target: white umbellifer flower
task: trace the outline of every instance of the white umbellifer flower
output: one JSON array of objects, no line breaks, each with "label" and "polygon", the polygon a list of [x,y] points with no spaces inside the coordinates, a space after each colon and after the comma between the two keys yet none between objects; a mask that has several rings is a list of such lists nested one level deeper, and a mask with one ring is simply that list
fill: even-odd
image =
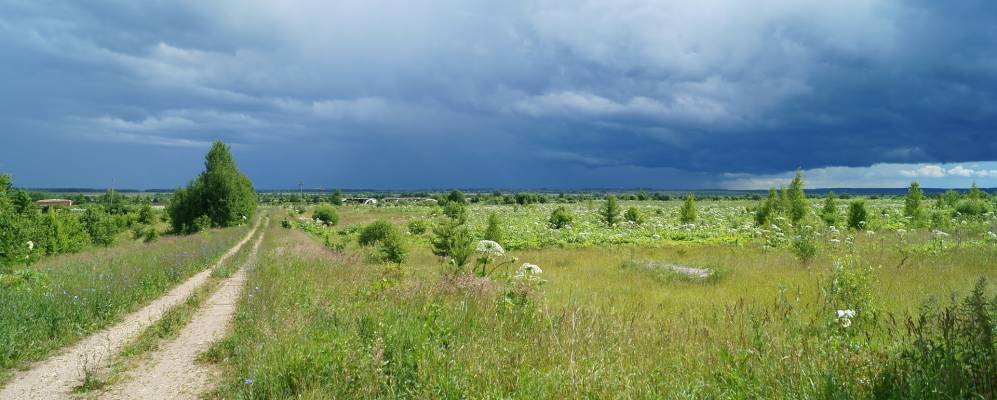
[{"label": "white umbellifer flower", "polygon": [[538,266],[534,264],[528,263],[523,263],[519,270],[517,276],[521,277],[530,274],[542,274],[542,269]]},{"label": "white umbellifer flower", "polygon": [[495,257],[499,257],[504,255],[504,250],[500,244],[494,241],[488,240],[480,240],[476,248],[476,251],[490,255]]},{"label": "white umbellifer flower", "polygon": [[848,309],[843,310],[837,310],[837,318],[842,327],[846,328],[851,325],[851,319],[855,317],[856,313],[854,310]]},{"label": "white umbellifer flower", "polygon": [[947,233],[937,229],[932,232],[935,236],[942,237],[946,237],[951,236]]},{"label": "white umbellifer flower", "polygon": [[902,228],[898,228],[900,229],[897,229],[897,233],[901,235],[903,235],[907,233],[907,230]]},{"label": "white umbellifer flower", "polygon": [[875,233],[875,232],[871,230],[867,230],[866,233],[868,235],[874,235]]},{"label": "white umbellifer flower", "polygon": [[28,240],[26,244],[30,252],[31,251],[32,251],[34,247],[34,245],[33,241]]}]

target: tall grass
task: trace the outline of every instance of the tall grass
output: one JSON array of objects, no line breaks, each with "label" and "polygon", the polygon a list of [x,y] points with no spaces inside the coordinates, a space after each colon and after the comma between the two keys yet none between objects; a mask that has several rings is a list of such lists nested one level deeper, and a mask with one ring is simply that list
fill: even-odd
[{"label": "tall grass", "polygon": [[76,254],[59,256],[47,259],[31,267],[20,281],[7,282],[0,291],[0,378],[8,377],[11,369],[45,357],[53,351],[112,324],[125,314],[158,297],[177,284],[214,263],[221,255],[243,237],[249,228],[245,226],[221,230],[214,230],[190,236],[164,238],[153,243],[133,243],[106,249],[98,249]]},{"label": "tall grass", "polygon": [[[890,243],[861,236],[851,256],[862,269],[863,283],[845,297],[830,287],[837,278],[833,261],[847,254],[824,254],[804,266],[786,249],[764,251],[756,246],[698,244],[650,248],[617,246],[517,251],[519,259],[542,265],[547,283],[522,306],[506,301],[510,286],[499,273],[495,278],[441,279],[440,266],[422,237],[411,235],[412,252],[401,276],[378,264],[364,263],[363,251],[353,242],[333,251],[299,230],[279,229],[267,237],[258,268],[251,271],[232,334],[216,347],[213,359],[226,360],[224,380],[215,395],[222,398],[862,398],[885,394],[903,397],[882,384],[889,376],[906,376],[903,369],[888,376],[887,365],[905,365],[901,350],[908,342],[897,337],[907,316],[928,300],[970,290],[979,276],[994,277],[995,248],[966,247],[935,254],[920,254],[898,267],[902,254],[893,250]],[[718,280],[661,279],[640,269],[622,267],[627,260],[652,260],[722,270],[725,274]],[[342,213],[343,225],[369,220],[372,214],[400,224],[407,220],[380,209],[365,213],[348,210]],[[864,298],[861,319],[848,326],[835,317],[836,307],[850,306],[853,298]]]}]

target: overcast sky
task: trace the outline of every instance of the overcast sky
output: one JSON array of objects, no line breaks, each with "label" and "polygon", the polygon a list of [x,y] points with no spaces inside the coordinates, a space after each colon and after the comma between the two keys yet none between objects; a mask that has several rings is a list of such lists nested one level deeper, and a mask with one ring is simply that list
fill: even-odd
[{"label": "overcast sky", "polygon": [[0,9],[0,171],[12,174],[18,186],[166,188],[184,184],[198,173],[211,140],[225,140],[258,188],[321,187],[365,188],[530,187],[760,188],[782,184],[795,168],[806,169],[810,187],[904,186],[914,178],[929,187],[997,186],[997,88],[997,4],[993,0],[687,1],[309,1],[202,0],[190,1],[81,1],[5,0]]}]

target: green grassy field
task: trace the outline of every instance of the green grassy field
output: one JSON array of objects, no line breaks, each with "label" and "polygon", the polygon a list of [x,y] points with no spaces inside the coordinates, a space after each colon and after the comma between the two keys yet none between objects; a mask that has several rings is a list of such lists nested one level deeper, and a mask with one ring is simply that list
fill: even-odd
[{"label": "green grassy field", "polygon": [[[372,261],[371,250],[357,246],[354,226],[387,219],[403,230],[409,221],[440,219],[433,207],[339,207],[340,226],[327,229],[306,221],[310,214],[289,216],[294,230],[273,225],[249,281],[232,333],[212,351],[214,360],[222,365],[226,376],[214,395],[220,398],[850,398],[862,397],[911,398],[925,392],[910,384],[939,385],[936,398],[980,397],[979,393],[962,392],[954,374],[916,380],[910,366],[919,356],[914,338],[935,337],[934,310],[956,310],[980,278],[997,279],[997,246],[986,232],[994,230],[993,214],[966,223],[954,217],[947,233],[902,230],[896,200],[871,201],[868,231],[819,229],[817,257],[804,264],[792,251],[791,239],[779,239],[778,230],[753,227],[744,202],[703,202],[695,228],[677,223],[678,202],[643,202],[625,205],[643,208],[647,221],[610,228],[600,227],[590,204],[571,204],[577,220],[567,233],[546,228],[546,217],[554,206],[471,206],[468,219],[475,232],[481,232],[489,213],[501,214],[509,257],[519,260],[489,277],[447,274],[442,260],[431,253],[427,234],[404,236],[410,255],[401,268]],[[712,277],[701,280],[641,265],[650,261],[711,269]],[[980,332],[997,327],[997,301],[984,302],[972,323],[983,322]],[[523,261],[543,267],[542,282],[517,280],[511,272]],[[939,372],[952,373],[952,357],[942,355]],[[856,317],[839,318],[839,310],[857,311]],[[995,298],[992,284],[982,297]],[[983,365],[983,374],[996,373],[994,367]],[[994,360],[984,348],[983,361]],[[927,322],[916,329],[922,313]]]}]

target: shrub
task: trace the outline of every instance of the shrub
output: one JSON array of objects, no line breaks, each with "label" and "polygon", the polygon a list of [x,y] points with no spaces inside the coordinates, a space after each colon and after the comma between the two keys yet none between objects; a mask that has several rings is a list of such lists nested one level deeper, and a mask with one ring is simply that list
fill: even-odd
[{"label": "shrub", "polygon": [[448,258],[458,272],[463,272],[464,268],[470,260],[476,246],[476,242],[466,226],[452,221],[444,221],[436,225],[433,229],[433,235],[431,238],[431,243],[433,247],[433,253],[438,256]]},{"label": "shrub", "polygon": [[457,189],[453,189],[448,195],[445,202],[451,203],[466,204],[467,202],[466,197],[464,193]]},{"label": "shrub", "polygon": [[848,219],[848,227],[855,229],[862,229],[867,221],[867,213],[864,201],[862,200],[854,200],[849,204]]},{"label": "shrub", "polygon": [[461,224],[466,222],[467,214],[466,206],[462,203],[453,201],[447,201],[443,206],[443,212],[447,217],[456,222]]},{"label": "shrub", "polygon": [[829,226],[837,226],[839,218],[836,201],[834,193],[829,191],[821,211],[821,219]]},{"label": "shrub", "polygon": [[360,245],[365,247],[373,245],[383,240],[391,234],[395,233],[396,229],[392,223],[382,220],[378,220],[362,228],[358,237],[358,242]]},{"label": "shrub", "polygon": [[910,218],[910,226],[915,227],[922,227],[926,221],[926,216],[922,204],[924,197],[919,185],[917,182],[912,182],[905,197],[904,214],[906,217]]},{"label": "shrub", "polygon": [[787,189],[785,198],[787,203],[789,218],[794,225],[800,223],[806,215],[807,207],[807,200],[803,189],[804,185],[803,177],[801,171],[798,169],[794,177]]},{"label": "shrub", "polygon": [[156,216],[155,212],[149,204],[145,204],[139,209],[138,218],[138,222],[144,225],[150,225],[156,223]]},{"label": "shrub", "polygon": [[324,203],[317,206],[313,212],[313,218],[317,219],[327,226],[334,226],[338,223],[339,219],[338,214],[336,210],[333,206],[329,204]]},{"label": "shrub", "polygon": [[926,307],[916,320],[909,317],[906,322],[907,334],[905,345],[887,361],[886,366],[878,375],[874,387],[874,397],[883,399],[930,398],[958,399],[963,398],[994,398],[997,394],[997,343],[994,338],[997,327],[997,296],[989,300],[985,297],[986,281],[981,278],[970,295],[960,302],[954,301],[936,313]]},{"label": "shrub", "polygon": [[755,212],[755,221],[758,226],[767,226],[776,212],[777,212],[777,206],[778,198],[777,193],[774,188],[770,188],[767,199],[762,204]]},{"label": "shrub", "polygon": [[607,199],[603,208],[600,212],[603,220],[606,224],[610,226],[614,226],[618,222],[619,218],[619,207],[618,202],[616,196],[610,195]]},{"label": "shrub", "polygon": [[683,205],[680,210],[680,221],[685,224],[694,223],[697,219],[697,213],[695,199],[694,195],[690,194],[686,199]]},{"label": "shrub", "polygon": [[502,242],[503,237],[503,233],[501,228],[499,216],[494,212],[489,215],[487,222],[487,226],[484,235],[484,239],[493,241],[498,243]]},{"label": "shrub", "polygon": [[382,261],[397,264],[403,264],[407,258],[407,250],[402,237],[396,229],[391,229],[385,237],[381,239],[378,248],[378,258]]},{"label": "shrub", "polygon": [[206,230],[212,228],[212,221],[210,217],[206,215],[201,215],[193,220],[192,228],[190,228],[190,232],[198,232]]},{"label": "shrub", "polygon": [[149,243],[154,241],[159,238],[159,231],[153,226],[149,226],[151,227],[146,228],[143,239],[145,243]]},{"label": "shrub", "polygon": [[91,207],[86,210],[80,220],[88,234],[92,243],[101,246],[109,246],[113,244],[118,230],[117,225],[112,218],[97,207]]},{"label": "shrub", "polygon": [[407,228],[409,233],[415,235],[420,235],[426,232],[428,228],[428,223],[424,220],[414,220],[408,223]]},{"label": "shrub", "polygon": [[190,233],[204,228],[204,223],[198,224],[194,220],[203,216],[208,217],[209,226],[224,227],[235,225],[252,216],[257,204],[257,195],[249,179],[239,171],[227,146],[220,141],[214,143],[206,158],[204,171],[185,188],[178,189],[171,198],[167,210],[170,216],[173,231],[180,233]]},{"label": "shrub", "polygon": [[550,216],[548,221],[549,225],[552,229],[561,229],[573,223],[573,217],[566,207],[560,206],[553,210]]},{"label": "shrub", "polygon": [[628,221],[636,224],[640,224],[644,222],[644,217],[640,213],[638,209],[634,207],[629,207],[624,214],[624,219]]},{"label": "shrub", "polygon": [[798,228],[795,236],[793,237],[792,246],[793,251],[797,258],[804,264],[808,264],[817,256],[819,249],[817,235],[815,229],[808,225],[805,225]]}]

